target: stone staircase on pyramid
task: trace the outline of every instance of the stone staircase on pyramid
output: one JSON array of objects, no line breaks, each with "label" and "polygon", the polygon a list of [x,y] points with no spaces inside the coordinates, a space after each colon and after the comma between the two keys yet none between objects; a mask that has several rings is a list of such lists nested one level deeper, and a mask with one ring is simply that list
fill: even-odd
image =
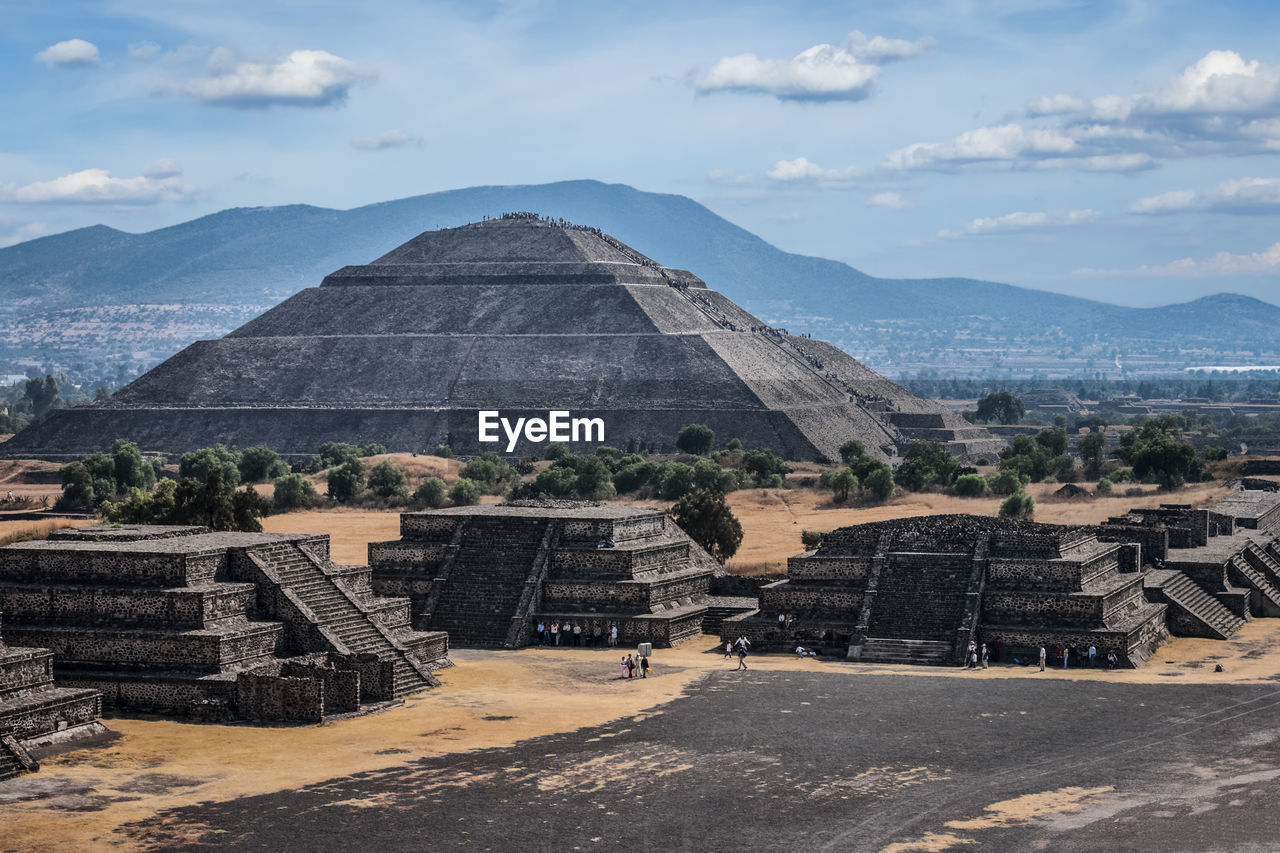
[{"label": "stone staircase on pyramid", "polygon": [[1156,599],[1170,605],[1168,619],[1171,627],[1179,633],[1221,639],[1229,639],[1247,620],[1233,612],[1191,578],[1183,572],[1169,569],[1156,569],[1148,572],[1145,579],[1146,590],[1155,592]]}]

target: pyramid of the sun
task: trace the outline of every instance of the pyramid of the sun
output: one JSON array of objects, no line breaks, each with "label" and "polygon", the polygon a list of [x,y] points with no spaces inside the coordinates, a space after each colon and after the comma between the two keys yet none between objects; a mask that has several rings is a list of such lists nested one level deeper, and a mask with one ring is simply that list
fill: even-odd
[{"label": "pyramid of the sun", "polygon": [[[443,441],[463,455],[507,446],[478,443],[478,411],[494,409],[510,420],[559,410],[604,422],[604,444],[670,449],[681,426],[704,422],[722,442],[736,436],[748,447],[770,448],[792,460],[836,456],[842,442],[856,437],[876,456],[891,457],[913,438],[941,439],[959,456],[991,455],[1001,443],[937,404],[916,398],[830,344],[775,331],[687,272],[664,267],[598,230],[523,215],[421,234],[368,265],[345,267],[221,339],[197,342],[100,403],[59,412],[2,445],[4,456],[64,457],[104,449],[118,436],[135,441],[144,449],[173,453],[219,442],[246,446],[263,443],[285,454],[311,454],[322,441],[377,442],[394,451],[430,450]],[[542,447],[522,440],[514,454],[540,454]]]}]

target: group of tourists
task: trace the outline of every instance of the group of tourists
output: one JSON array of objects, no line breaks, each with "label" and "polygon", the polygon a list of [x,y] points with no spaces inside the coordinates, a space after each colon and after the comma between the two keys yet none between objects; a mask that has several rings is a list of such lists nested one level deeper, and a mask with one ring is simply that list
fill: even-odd
[{"label": "group of tourists", "polygon": [[642,654],[638,655],[634,655],[628,654],[620,659],[621,678],[633,678],[638,671],[640,678],[647,678],[652,671],[650,667],[650,662],[648,657]]},{"label": "group of tourists", "polygon": [[793,613],[789,612],[784,613],[780,612],[778,615],[778,629],[790,630],[795,623],[795,619]]},{"label": "group of tourists", "polygon": [[618,628],[616,624],[605,624],[598,621],[587,627],[576,621],[540,620],[536,625],[536,632],[540,639],[540,644],[552,646],[601,647],[605,642],[610,647],[616,647],[618,642]]},{"label": "group of tourists", "polygon": [[[1065,646],[1058,644],[1051,649],[1045,646],[1039,647],[1039,669],[1044,672],[1047,665],[1056,666],[1060,664],[1063,669],[1068,669],[1073,663],[1078,668],[1098,668],[1100,665],[1098,648],[1091,644],[1087,648],[1073,644]],[[1119,662],[1115,649],[1108,649],[1104,658],[1107,670],[1114,670]]]},{"label": "group of tourists", "polygon": [[751,642],[743,635],[735,641],[725,643],[725,659],[731,659],[736,653],[738,660],[738,665],[737,670],[744,670],[748,669],[745,661]]}]

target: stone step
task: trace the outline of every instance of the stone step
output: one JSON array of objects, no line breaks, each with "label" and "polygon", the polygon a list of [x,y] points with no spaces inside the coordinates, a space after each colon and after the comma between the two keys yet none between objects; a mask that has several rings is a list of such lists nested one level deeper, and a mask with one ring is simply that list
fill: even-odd
[{"label": "stone step", "polygon": [[920,665],[949,665],[955,663],[953,650],[950,643],[941,641],[904,639],[877,637],[869,637],[863,642],[860,660],[871,662],[898,663],[906,663]]},{"label": "stone step", "polygon": [[1272,612],[1280,611],[1280,592],[1262,572],[1249,563],[1248,559],[1242,556],[1238,556],[1232,559],[1232,566],[1241,574],[1266,602],[1270,604]]},{"label": "stone step", "polygon": [[1223,639],[1227,639],[1243,625],[1245,620],[1231,611],[1184,573],[1176,571],[1162,586],[1166,596]]}]

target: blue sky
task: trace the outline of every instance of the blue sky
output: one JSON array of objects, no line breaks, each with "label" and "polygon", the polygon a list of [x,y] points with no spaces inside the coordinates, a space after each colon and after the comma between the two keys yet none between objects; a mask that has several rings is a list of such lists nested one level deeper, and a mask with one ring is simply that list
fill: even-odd
[{"label": "blue sky", "polygon": [[0,245],[96,223],[142,232],[228,207],[305,203],[340,208],[465,186],[590,178],[690,196],[784,249],[835,258],[881,276],[971,276],[1143,306],[1233,290],[1280,303],[1280,3],[1039,2],[799,3],[324,2],[118,0],[114,2],[7,2],[0,13]]}]

